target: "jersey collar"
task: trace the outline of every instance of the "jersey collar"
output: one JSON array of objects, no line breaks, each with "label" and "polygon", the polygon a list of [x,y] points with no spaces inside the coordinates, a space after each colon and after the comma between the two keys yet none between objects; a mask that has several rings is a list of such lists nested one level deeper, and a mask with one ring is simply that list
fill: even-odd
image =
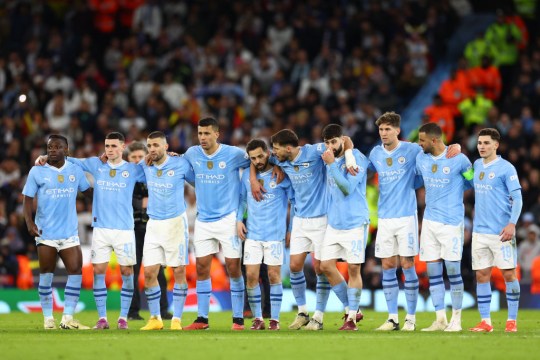
[{"label": "jersey collar", "polygon": [[401,147],[402,141],[398,141],[398,145],[392,150],[391,151],[385,150],[387,149],[383,146],[385,145],[381,145],[382,148],[385,153],[389,154],[389,155],[394,153],[395,152]]},{"label": "jersey collar", "polygon": [[223,148],[221,143],[218,143],[218,148],[214,153],[210,155],[206,154],[206,153],[202,147],[201,145],[200,147],[202,152],[206,157],[211,159],[212,158],[216,156],[222,149]]},{"label": "jersey collar", "polygon": [[119,167],[123,166],[126,162],[127,161],[123,160],[118,164],[113,164],[108,161],[107,162],[108,165],[113,169],[119,168]]},{"label": "jersey collar", "polygon": [[46,167],[47,167],[53,170],[58,172],[62,172],[67,166],[68,165],[68,161],[65,161],[64,165],[60,168],[55,167],[50,165],[47,163],[43,166]]},{"label": "jersey collar", "polygon": [[170,158],[170,156],[166,154],[165,153],[166,158],[164,162],[161,164],[160,165],[156,165],[154,164],[155,167],[159,169],[163,168],[168,162]]},{"label": "jersey collar", "polygon": [[482,161],[483,167],[485,168],[489,167],[498,162],[501,158],[501,157],[499,154],[495,159],[488,163],[484,163],[483,158]]},{"label": "jersey collar", "polygon": [[445,147],[445,150],[438,156],[432,156],[434,155],[430,154],[430,157],[435,160],[440,160],[442,158],[446,157],[447,152],[448,148],[449,147]]}]

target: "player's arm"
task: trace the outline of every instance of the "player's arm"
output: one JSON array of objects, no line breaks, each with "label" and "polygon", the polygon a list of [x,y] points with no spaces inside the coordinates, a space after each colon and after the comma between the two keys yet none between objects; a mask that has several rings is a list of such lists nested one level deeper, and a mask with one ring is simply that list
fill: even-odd
[{"label": "player's arm", "polygon": [[257,181],[257,177],[256,176],[257,172],[255,166],[252,164],[250,164],[249,173],[249,179],[251,190],[253,196],[256,201],[261,201],[263,198],[263,194],[266,193],[266,189]]},{"label": "player's arm", "polygon": [[452,158],[456,156],[461,153],[461,145],[459,144],[450,144],[452,145],[448,145],[447,153],[446,157],[448,158]]},{"label": "player's arm", "polygon": [[26,224],[29,232],[31,236],[39,237],[40,235],[40,231],[34,221],[33,216],[32,218],[33,208],[33,197],[30,197],[26,195],[24,195],[23,202],[23,212]]},{"label": "player's arm", "polygon": [[473,181],[474,177],[474,169],[470,161],[464,156],[464,160],[463,162],[461,174],[465,181],[464,183],[465,185],[465,190],[468,190],[474,187]]},{"label": "player's arm", "polygon": [[287,190],[287,194],[289,201],[290,208],[289,215],[289,222],[287,226],[286,236],[285,243],[286,248],[290,248],[290,238],[291,236],[293,219],[295,215],[295,204],[294,191],[291,184],[290,183]]},{"label": "player's arm", "polygon": [[[332,177],[336,183],[338,187],[345,196],[348,196],[358,181],[352,181],[343,175],[340,170],[335,161],[335,158],[332,150],[329,149],[324,152],[322,156],[323,161],[328,165],[328,175]],[[353,179],[357,178],[353,175]]]},{"label": "player's arm", "polygon": [[344,144],[344,151],[346,166],[349,173],[354,176],[358,174],[358,166],[355,158],[352,151],[354,147],[354,145],[351,138],[347,136],[343,136]]},{"label": "player's arm", "polygon": [[521,189],[516,189],[510,192],[510,196],[512,199],[511,211],[511,215],[509,223],[502,230],[500,234],[501,241],[504,242],[511,240],[515,234],[515,226],[520,216],[523,204]]},{"label": "player's arm", "polygon": [[[247,208],[247,193],[246,186],[243,180],[241,184],[239,206],[237,212],[237,231],[238,235],[242,241],[246,240],[247,229],[243,221]],[[242,179],[244,180],[244,175]]]}]

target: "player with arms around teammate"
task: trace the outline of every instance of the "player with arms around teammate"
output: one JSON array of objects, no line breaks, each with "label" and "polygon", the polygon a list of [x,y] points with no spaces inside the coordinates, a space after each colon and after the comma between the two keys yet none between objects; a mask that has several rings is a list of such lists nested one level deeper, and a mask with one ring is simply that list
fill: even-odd
[{"label": "player with arms around teammate", "polygon": [[491,291],[490,280],[492,267],[497,266],[501,271],[506,283],[506,295],[508,306],[508,319],[506,323],[505,332],[517,332],[517,320],[520,292],[520,285],[516,276],[517,254],[515,232],[515,226],[519,218],[522,207],[522,201],[521,188],[517,173],[513,165],[506,160],[497,155],[500,139],[500,134],[496,129],[488,128],[479,131],[477,147],[481,158],[474,162],[475,209],[473,224],[472,253],[472,268],[476,271],[478,308],[481,316],[481,322],[470,330],[476,332],[493,332],[490,315]]},{"label": "player with arms around teammate", "polygon": [[[297,316],[289,328],[297,330],[304,326],[306,330],[323,330],[323,316],[331,289],[327,279],[320,269],[321,249],[327,225],[327,208],[326,175],[325,164],[321,157],[325,149],[324,143],[299,146],[297,134],[287,128],[278,132],[271,137],[273,152],[276,162],[289,177],[295,194],[295,215],[293,219],[290,247],[290,255],[291,285],[298,308]],[[313,264],[317,275],[317,284],[316,293],[317,299],[316,310],[311,321],[308,314],[306,302],[306,282],[303,270],[304,264],[308,253],[312,253],[314,258]],[[348,156],[352,156],[352,143],[348,138],[345,144],[346,150],[351,152]],[[348,167],[357,168],[353,158],[347,161]]]},{"label": "player with arms around teammate", "polygon": [[[450,159],[446,158],[447,148],[442,140],[442,130],[436,123],[427,123],[419,128],[419,144],[424,152],[418,154],[416,160],[416,171],[423,179],[425,190],[425,198],[426,206],[422,226],[420,246],[420,260],[427,262],[431,296],[436,312],[436,319],[431,326],[421,331],[439,331],[454,332],[461,331],[461,312],[464,288],[461,273],[461,264],[464,236],[464,214],[463,195],[464,191],[472,187],[473,171],[471,162],[462,153]],[[445,309],[445,287],[443,277],[443,265],[444,261],[450,284],[453,314],[448,324]]]},{"label": "player with arms around teammate", "polygon": [[[91,193],[90,186],[81,168],[66,161],[66,156],[68,152],[68,142],[66,138],[60,135],[50,135],[47,144],[48,161],[44,166],[35,166],[31,169],[23,191],[24,198],[23,203],[25,221],[30,234],[35,237],[40,267],[39,290],[40,301],[44,317],[44,329],[56,329],[53,313],[52,281],[58,254],[62,260],[68,274],[68,278],[65,290],[65,304],[64,311],[60,325],[61,329],[74,329],[85,330],[90,328],[79,323],[73,316],[80,294],[82,278],[82,256],[78,234],[76,203],[77,192],[82,191],[86,195]],[[32,218],[33,200],[37,196],[37,210],[35,222]]]},{"label": "player with arms around teammate", "polygon": [[[279,185],[272,177],[273,166],[269,162],[269,152],[265,142],[255,138],[247,144],[246,150],[252,163],[256,168],[258,181],[266,186],[267,191],[262,201],[256,201],[251,192],[249,171],[243,172],[240,204],[237,216],[237,225],[239,237],[245,242],[244,251],[244,263],[246,267],[248,300],[252,311],[255,316],[250,330],[265,330],[265,324],[262,317],[261,300],[261,290],[259,284],[259,274],[260,266],[263,261],[268,267],[268,273],[270,284],[271,317],[269,326],[269,330],[280,330],[279,319],[283,291],[281,280],[281,266],[283,262],[285,236],[287,229],[287,214],[288,200],[291,200],[291,212],[294,208],[294,198],[290,181],[286,177]],[[247,229],[242,219],[247,206]]]},{"label": "player with arms around teammate", "polygon": [[[375,256],[382,260],[383,274],[383,288],[388,308],[389,316],[386,322],[379,327],[377,331],[386,331],[399,330],[398,309],[398,304],[399,287],[396,272],[398,264],[398,257],[405,276],[404,290],[407,302],[407,313],[402,331],[414,331],[416,327],[416,319],[415,315],[418,297],[418,278],[415,270],[414,259],[418,252],[418,230],[417,207],[415,188],[416,172],[416,157],[423,149],[417,144],[400,141],[398,137],[400,132],[400,116],[393,112],[387,112],[379,117],[376,122],[382,144],[374,147],[369,156],[370,167],[376,171],[379,177],[378,226],[375,248]],[[448,157],[454,156],[460,151],[457,144],[457,151],[453,150],[453,146],[449,146]]]},{"label": "player with arms around teammate", "polygon": [[145,290],[151,315],[148,323],[140,330],[161,330],[163,326],[160,310],[160,303],[161,291],[157,278],[162,265],[169,266],[173,269],[175,283],[173,291],[173,317],[170,325],[171,330],[182,330],[181,319],[188,289],[186,278],[185,267],[188,263],[188,245],[189,239],[184,190],[185,181],[192,182],[194,176],[190,165],[187,160],[182,157],[172,157],[166,154],[168,147],[165,135],[161,132],[157,131],[148,134],[147,143],[151,165],[141,162],[148,186],[148,204],[147,213],[149,217],[145,237],[143,251],[143,258],[145,282]]},{"label": "player with arms around teammate", "polygon": [[237,235],[236,218],[240,196],[240,180],[239,169],[248,167],[250,162],[246,153],[242,150],[236,147],[218,143],[219,129],[217,121],[213,118],[208,117],[200,120],[198,124],[198,138],[201,145],[190,147],[183,156],[191,165],[195,174],[195,189],[197,201],[197,217],[195,225],[194,241],[197,275],[197,288],[198,316],[194,323],[186,327],[185,330],[203,330],[209,328],[208,317],[212,285],[210,275],[210,268],[213,255],[219,252],[220,244],[225,258],[226,269],[230,277],[233,318],[232,330],[244,330],[243,312],[244,298],[244,281],[241,270],[241,260],[242,250],[240,241]]},{"label": "player with arms around teammate", "polygon": [[[326,165],[327,175],[327,189],[329,197],[328,212],[328,223],[321,251],[321,270],[326,276],[335,293],[345,306],[346,310],[345,322],[340,330],[356,331],[357,310],[360,302],[362,284],[361,271],[361,264],[365,262],[365,252],[369,223],[369,212],[366,197],[366,189],[367,169],[370,161],[355,148],[353,152],[358,168],[358,174],[354,176],[348,173],[345,163],[344,152],[343,130],[341,126],[334,124],[329,124],[323,129],[322,134],[327,150],[322,154],[322,158]],[[349,283],[347,284],[337,268],[336,264],[338,259],[342,259],[348,262]]]},{"label": "player with arms around teammate", "polygon": [[116,254],[120,268],[122,279],[120,316],[117,325],[117,329],[128,329],[127,317],[134,290],[133,267],[136,261],[133,209],[130,202],[136,182],[141,182],[145,180],[142,168],[138,165],[127,162],[122,159],[122,154],[126,146],[124,136],[116,131],[106,135],[105,142],[105,155],[108,161],[104,164],[97,156],[81,160],[68,157],[68,161],[78,164],[84,171],[91,173],[94,178],[93,214],[92,261],[94,272],[94,278],[93,291],[99,318],[93,329],[109,329],[106,310],[107,290],[105,282],[105,276],[112,250]]}]

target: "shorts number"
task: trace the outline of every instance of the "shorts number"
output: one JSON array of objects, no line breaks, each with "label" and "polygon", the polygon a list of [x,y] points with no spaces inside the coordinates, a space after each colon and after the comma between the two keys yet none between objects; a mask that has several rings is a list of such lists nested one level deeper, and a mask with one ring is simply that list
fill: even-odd
[{"label": "shorts number", "polygon": [[408,236],[408,247],[412,250],[414,250],[415,246],[414,246],[415,241],[414,237],[412,233],[409,233]]},{"label": "shorts number", "polygon": [[282,251],[282,245],[280,244],[272,244],[271,247],[271,256],[277,259],[278,259],[281,257]]},{"label": "shorts number", "polygon": [[125,243],[123,247],[124,255],[128,258],[132,258],[134,253],[134,247],[132,243]]},{"label": "shorts number", "polygon": [[353,240],[352,243],[352,249],[351,249],[353,254],[358,254],[362,252],[363,250],[363,241],[361,240]]},{"label": "shorts number", "polygon": [[509,261],[512,257],[512,251],[511,247],[502,245],[504,246],[501,246],[501,250],[504,262],[505,261]]},{"label": "shorts number", "polygon": [[452,252],[456,254],[459,254],[458,247],[459,239],[455,237],[451,240],[453,241],[453,245]]}]

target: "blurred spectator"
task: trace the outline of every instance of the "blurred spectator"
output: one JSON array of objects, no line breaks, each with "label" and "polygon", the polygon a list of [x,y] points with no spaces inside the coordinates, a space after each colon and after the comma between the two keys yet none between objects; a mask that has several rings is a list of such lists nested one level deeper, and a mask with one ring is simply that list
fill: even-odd
[{"label": "blurred spectator", "polygon": [[481,88],[475,88],[476,95],[470,98],[464,100],[458,104],[458,108],[462,115],[463,115],[465,126],[470,129],[474,125],[482,125],[486,123],[487,117],[489,111],[493,106],[493,102],[484,96],[484,90]]},{"label": "blurred spectator", "polygon": [[10,251],[9,242],[7,239],[2,239],[0,242],[0,288],[10,288],[15,287],[19,269],[17,259],[14,254]]},{"label": "blurred spectator", "polygon": [[531,274],[532,264],[535,257],[540,256],[540,228],[536,225],[532,224],[527,229],[527,235],[526,239],[519,244],[518,249],[518,263],[520,264],[522,271],[522,280],[521,280],[523,284],[531,284]]}]

